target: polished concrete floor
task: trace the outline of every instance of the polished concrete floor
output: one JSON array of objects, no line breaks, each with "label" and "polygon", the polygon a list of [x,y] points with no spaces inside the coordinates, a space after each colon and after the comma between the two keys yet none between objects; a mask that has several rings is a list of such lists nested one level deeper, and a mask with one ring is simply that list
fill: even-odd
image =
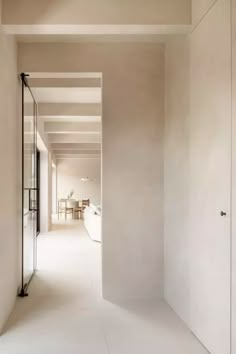
[{"label": "polished concrete floor", "polygon": [[0,339],[0,354],[6,354],[207,354],[207,352],[179,319],[164,302],[147,301],[127,303],[113,303],[103,300],[101,296],[101,265],[100,244],[91,241],[86,232],[81,221],[73,221],[66,224],[60,223],[54,225],[52,232],[38,236],[38,271],[31,285],[28,298],[17,300],[16,308],[11,317],[4,333]]}]

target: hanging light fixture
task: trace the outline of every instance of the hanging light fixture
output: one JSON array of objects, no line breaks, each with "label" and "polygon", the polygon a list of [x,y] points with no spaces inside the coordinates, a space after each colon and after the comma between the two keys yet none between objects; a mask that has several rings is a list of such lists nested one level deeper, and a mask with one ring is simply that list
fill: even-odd
[{"label": "hanging light fixture", "polygon": [[83,177],[79,179],[83,182],[85,182],[89,181],[89,178],[88,177]]},{"label": "hanging light fixture", "polygon": [[83,182],[96,181],[94,179],[90,179],[89,177],[82,177],[79,179]]}]

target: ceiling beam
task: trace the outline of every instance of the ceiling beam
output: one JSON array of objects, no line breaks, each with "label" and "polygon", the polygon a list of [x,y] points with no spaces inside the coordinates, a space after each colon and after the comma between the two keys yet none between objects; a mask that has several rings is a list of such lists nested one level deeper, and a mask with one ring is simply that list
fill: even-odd
[{"label": "ceiling beam", "polygon": [[79,150],[101,150],[101,144],[99,143],[52,143],[51,146],[54,151],[59,150],[70,150],[70,151],[74,150],[78,151]]},{"label": "ceiling beam", "polygon": [[80,154],[82,155],[55,155],[55,157],[57,160],[60,159],[95,159],[93,158],[100,159],[101,157],[101,155],[99,154],[90,155],[86,154],[84,155]]},{"label": "ceiling beam", "polygon": [[54,152],[56,156],[59,155],[82,155],[80,154],[85,155],[100,155],[101,153],[101,151],[99,150],[54,150]]},{"label": "ceiling beam", "polygon": [[[102,94],[101,87],[84,87],[80,88],[76,87],[66,87],[68,88],[60,87],[38,87],[36,88],[32,88],[32,91],[37,102],[40,103],[78,103],[95,104],[93,103],[101,104]],[[32,101],[31,97],[28,98],[30,103]]]},{"label": "ceiling beam", "polygon": [[31,88],[48,87],[62,87],[64,88],[69,87],[73,87],[84,88],[82,87],[90,88],[101,87],[101,78],[31,78],[29,77],[28,81],[30,85]]},{"label": "ceiling beam", "polygon": [[49,143],[101,143],[102,139],[101,134],[89,134],[83,133],[85,134],[80,134],[76,133],[78,134],[50,134],[48,135],[48,139]]},{"label": "ceiling beam", "polygon": [[102,73],[98,72],[27,72],[28,76],[29,74],[30,79],[90,79],[88,78],[92,79],[97,78],[97,79],[102,78]]},{"label": "ceiling beam", "polygon": [[[38,115],[42,117],[47,116],[45,117],[56,116],[101,116],[102,112],[102,108],[101,104],[95,103],[85,103],[81,104],[75,103],[42,103],[38,105]],[[32,109],[29,105],[29,110],[26,106],[26,116],[27,114],[28,110],[30,114],[32,114]]]},{"label": "ceiling beam", "polygon": [[67,123],[63,122],[55,123],[49,122],[45,122],[44,125],[44,129],[46,133],[51,134],[52,134],[73,133],[71,134],[77,133],[84,134],[82,133],[96,134],[100,134],[101,132],[101,124],[99,123],[71,122]]},{"label": "ceiling beam", "polygon": [[73,122],[90,123],[101,123],[101,116],[51,116],[47,117],[45,116],[43,117],[39,116],[39,118],[42,118],[44,122],[65,122]]}]

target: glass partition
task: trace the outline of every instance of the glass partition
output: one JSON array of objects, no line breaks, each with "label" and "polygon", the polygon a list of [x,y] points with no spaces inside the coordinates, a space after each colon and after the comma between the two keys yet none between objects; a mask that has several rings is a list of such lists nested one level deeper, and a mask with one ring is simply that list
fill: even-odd
[{"label": "glass partition", "polygon": [[36,251],[37,219],[37,212],[38,214],[37,205],[38,205],[37,200],[38,195],[37,190],[38,185],[37,180],[37,105],[27,81],[26,75],[21,73],[22,83],[22,286],[20,296],[26,296],[28,287],[35,271],[36,267]]}]

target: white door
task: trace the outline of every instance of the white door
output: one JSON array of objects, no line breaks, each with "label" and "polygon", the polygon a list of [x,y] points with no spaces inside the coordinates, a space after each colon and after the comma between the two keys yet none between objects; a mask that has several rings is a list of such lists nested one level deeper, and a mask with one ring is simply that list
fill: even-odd
[{"label": "white door", "polygon": [[[190,142],[190,203],[189,207],[190,219],[189,229],[190,235],[190,262],[191,284],[190,288],[191,296],[191,327],[194,333],[212,354],[230,354],[230,192],[231,124],[231,101],[230,80],[231,76],[230,63],[230,0],[219,0],[207,15],[191,34],[191,61],[190,78],[191,84],[190,125],[189,130]],[[226,216],[221,216],[221,211],[226,212]]]}]

